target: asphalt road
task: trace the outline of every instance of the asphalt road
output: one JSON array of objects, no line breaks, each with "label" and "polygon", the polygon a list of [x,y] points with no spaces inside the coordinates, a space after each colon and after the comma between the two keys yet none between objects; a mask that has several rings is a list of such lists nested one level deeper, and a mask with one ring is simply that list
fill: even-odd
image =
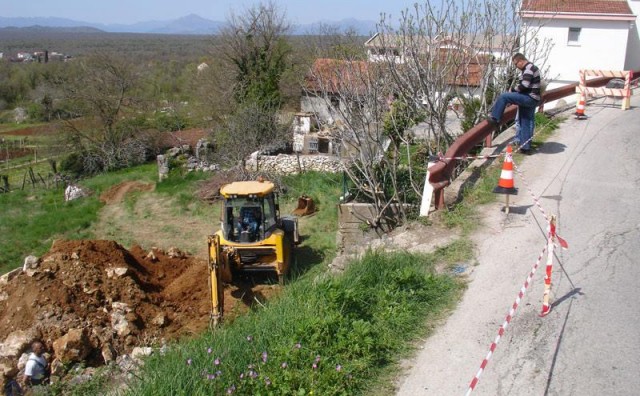
[{"label": "asphalt road", "polygon": [[472,394],[489,395],[640,395],[640,258],[640,204],[637,199],[640,191],[640,96],[636,93],[630,110],[624,111],[611,99],[599,99],[588,103],[585,112],[588,120],[575,120],[570,112],[560,128],[534,155],[516,159],[516,166],[523,176],[516,175],[515,184],[520,193],[510,199],[511,211],[507,216],[502,210],[504,199],[483,208],[482,226],[474,237],[477,261],[468,268],[470,284],[459,306],[423,345],[398,385],[398,395],[464,395],[469,387],[527,277],[546,243],[547,221],[535,203],[534,196],[547,214],[558,215],[558,232],[569,244],[569,250],[556,250],[552,278],[551,313],[541,318],[546,255],[542,260],[533,280]]}]

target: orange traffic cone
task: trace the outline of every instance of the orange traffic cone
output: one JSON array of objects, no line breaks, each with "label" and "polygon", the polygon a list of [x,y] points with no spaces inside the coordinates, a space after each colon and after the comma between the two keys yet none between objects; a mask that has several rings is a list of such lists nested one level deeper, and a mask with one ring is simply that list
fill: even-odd
[{"label": "orange traffic cone", "polygon": [[505,209],[505,213],[509,214],[509,195],[517,195],[517,188],[514,187],[513,169],[512,150],[511,145],[508,145],[498,185],[493,191],[494,193],[505,194],[506,202]]},{"label": "orange traffic cone", "polygon": [[584,95],[581,94],[580,97],[579,102],[578,100],[575,116],[575,118],[580,120],[587,119],[587,117],[585,114],[585,100]]},{"label": "orange traffic cone", "polygon": [[512,150],[511,145],[508,145],[498,185],[493,191],[495,193],[509,194],[513,195],[517,194],[517,190],[514,186],[513,169]]}]

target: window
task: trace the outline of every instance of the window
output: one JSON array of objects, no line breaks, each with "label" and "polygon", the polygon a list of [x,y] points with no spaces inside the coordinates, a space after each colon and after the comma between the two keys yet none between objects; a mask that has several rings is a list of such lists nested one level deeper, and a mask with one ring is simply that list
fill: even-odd
[{"label": "window", "polygon": [[567,44],[569,45],[573,45],[575,46],[580,44],[580,38],[581,28],[575,27],[571,27],[569,28]]}]

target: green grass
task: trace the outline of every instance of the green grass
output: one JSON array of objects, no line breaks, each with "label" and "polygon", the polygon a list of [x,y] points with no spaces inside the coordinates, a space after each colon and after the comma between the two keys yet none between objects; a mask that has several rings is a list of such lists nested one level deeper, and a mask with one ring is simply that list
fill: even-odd
[{"label": "green grass", "polygon": [[[454,255],[444,249],[429,255],[367,253],[361,261],[352,263],[342,276],[330,276],[319,270],[312,271],[287,287],[280,297],[265,306],[221,328],[197,338],[172,345],[166,354],[153,356],[146,361],[139,376],[140,381],[133,384],[129,394],[136,395],[174,394],[179,395],[219,395],[233,388],[238,395],[343,395],[363,394],[373,384],[372,379],[394,364],[410,350],[411,341],[425,332],[424,319],[437,316],[455,300],[462,286],[451,277],[433,272],[435,264],[448,257],[459,259],[462,251],[458,245]],[[465,249],[463,256],[470,257],[471,249]]]},{"label": "green grass", "polygon": [[17,130],[21,130],[26,128],[35,127],[47,124],[48,123],[43,122],[29,123],[23,123],[9,122],[7,123],[0,123],[0,133],[6,133]]},{"label": "green grass", "polygon": [[48,251],[54,239],[62,237],[69,238],[84,238],[89,237],[88,229],[96,218],[97,213],[101,205],[95,196],[84,199],[64,202],[64,193],[61,188],[50,190],[24,191],[16,191],[6,194],[0,194],[0,235],[4,236],[0,241],[0,274],[21,266],[25,256],[31,254],[39,256]]},{"label": "green grass", "polygon": [[288,176],[283,178],[282,182],[288,190],[280,198],[281,214],[287,214],[297,206],[297,199],[302,195],[306,195],[312,198],[318,210],[315,214],[299,219],[303,240],[296,253],[296,264],[293,268],[294,272],[303,272],[311,266],[333,258],[336,250],[336,237],[339,195],[341,195],[342,174],[328,174],[317,172],[307,172],[300,175]]},{"label": "green grass", "polygon": [[113,185],[126,180],[144,180],[151,181],[155,175],[155,166],[147,165],[108,174],[103,174],[81,182],[82,186],[87,188],[93,193],[87,198],[64,202],[64,188],[15,190],[5,194],[0,194],[0,235],[4,235],[0,240],[0,274],[22,265],[24,257],[31,254],[39,256],[48,251],[54,239],[85,239],[92,238],[91,226],[97,219],[99,211],[103,204],[99,202],[100,194]]}]

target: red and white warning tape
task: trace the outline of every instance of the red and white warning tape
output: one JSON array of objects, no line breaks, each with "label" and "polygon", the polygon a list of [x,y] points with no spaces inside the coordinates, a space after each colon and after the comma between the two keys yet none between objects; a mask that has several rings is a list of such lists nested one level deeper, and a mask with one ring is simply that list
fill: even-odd
[{"label": "red and white warning tape", "polygon": [[547,248],[546,244],[544,248],[537,258],[536,262],[519,292],[517,297],[499,330],[497,335],[494,341],[491,345],[488,353],[482,362],[480,368],[471,382],[467,391],[464,395],[468,396],[474,390],[483,372],[494,352],[502,336],[506,330],[510,322],[515,315],[515,312],[520,302],[524,296],[528,287],[529,286]]},{"label": "red and white warning tape", "polygon": [[[535,204],[538,208],[548,224],[550,221],[549,217],[540,203],[538,199],[532,191],[524,175],[524,174],[514,162],[514,169],[521,179],[527,190],[531,196]],[[558,241],[563,248],[567,249],[568,245],[566,241],[556,234],[554,225],[554,235],[558,240]]]},{"label": "red and white warning tape", "polygon": [[491,155],[477,156],[472,156],[466,155],[455,157],[445,157],[440,153],[437,154],[435,160],[439,161],[450,160],[468,160],[485,159],[496,158],[500,157],[504,155],[504,151],[500,153]]}]

